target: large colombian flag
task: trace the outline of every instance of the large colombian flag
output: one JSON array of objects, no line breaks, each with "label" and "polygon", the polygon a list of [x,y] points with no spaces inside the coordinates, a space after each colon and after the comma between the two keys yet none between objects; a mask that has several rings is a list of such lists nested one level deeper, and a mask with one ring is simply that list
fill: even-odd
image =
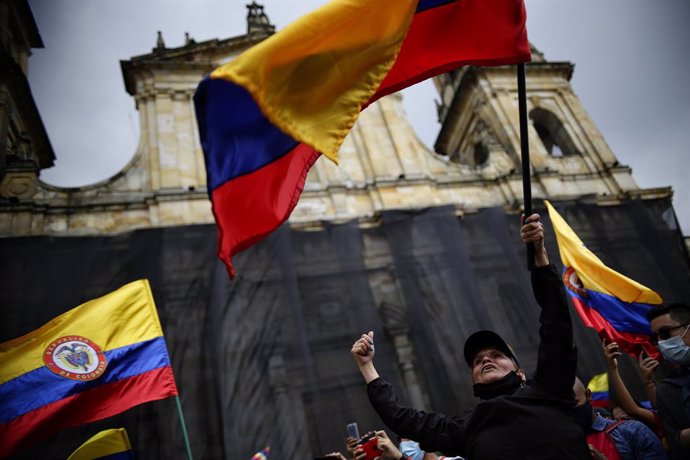
[{"label": "large colombian flag", "polygon": [[662,304],[662,299],[656,292],[608,267],[593,253],[589,250],[548,201],[545,201],[557,239],[561,259],[564,266],[564,284],[578,313],[585,325],[595,329],[603,339],[617,342],[622,350],[637,359],[642,349],[651,357],[658,357],[658,351],[651,343],[649,339],[651,332],[646,314],[653,306]]},{"label": "large colombian flag", "polygon": [[310,168],[322,153],[337,164],[338,150],[364,107],[381,97],[461,65],[498,65],[525,62],[531,58],[525,26],[526,18],[523,0],[398,0],[391,2],[372,0],[334,0],[290,25],[214,71],[200,83],[194,98],[199,129],[207,170],[207,183],[219,232],[219,255],[233,277],[232,255],[262,239],[287,219],[297,203]]},{"label": "large colombian flag", "polygon": [[57,317],[38,329],[14,340],[0,344],[0,457],[6,456],[21,447],[40,440],[64,428],[106,418],[142,403],[178,395],[163,334],[148,281],[139,279],[109,294],[83,304]]}]

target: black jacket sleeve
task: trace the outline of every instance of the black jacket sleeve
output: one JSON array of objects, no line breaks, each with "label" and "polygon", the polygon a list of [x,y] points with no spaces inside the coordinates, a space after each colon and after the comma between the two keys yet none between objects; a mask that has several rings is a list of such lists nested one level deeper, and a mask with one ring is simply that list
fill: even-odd
[{"label": "black jacket sleeve", "polygon": [[465,449],[462,445],[462,433],[465,419],[469,417],[471,411],[466,412],[463,416],[448,416],[437,413],[431,413],[400,406],[392,385],[380,377],[367,384],[367,391],[371,404],[387,427],[399,436],[411,439],[419,442],[422,449],[430,452],[439,451],[452,455],[463,455]]},{"label": "black jacket sleeve", "polygon": [[[690,448],[684,448],[681,444],[679,438],[680,432],[686,428],[690,428],[690,422],[683,410],[682,392],[681,388],[683,377],[676,371],[666,378],[657,386],[656,395],[658,415],[661,422],[664,434],[669,444],[670,450],[670,459],[675,460],[686,459],[690,458]],[[685,377],[690,384],[690,375],[686,375]]]},{"label": "black jacket sleeve", "polygon": [[572,388],[576,374],[577,364],[577,351],[573,344],[573,330],[564,286],[560,276],[553,265],[542,267],[536,267],[531,273],[532,286],[535,297],[542,310],[540,316],[540,341],[537,368],[534,379],[542,388],[557,397],[567,399],[573,398]]}]

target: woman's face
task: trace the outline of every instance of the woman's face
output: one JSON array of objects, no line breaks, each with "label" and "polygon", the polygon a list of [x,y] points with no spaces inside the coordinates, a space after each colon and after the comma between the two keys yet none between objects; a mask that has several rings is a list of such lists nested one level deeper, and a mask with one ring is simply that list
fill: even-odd
[{"label": "woman's face", "polygon": [[[517,367],[512,359],[499,350],[491,348],[479,350],[473,361],[472,372],[473,384],[481,383],[485,384],[494,382],[502,378],[512,371],[518,371]],[[524,373],[520,376],[524,379]],[[519,370],[519,374],[523,372]]]}]

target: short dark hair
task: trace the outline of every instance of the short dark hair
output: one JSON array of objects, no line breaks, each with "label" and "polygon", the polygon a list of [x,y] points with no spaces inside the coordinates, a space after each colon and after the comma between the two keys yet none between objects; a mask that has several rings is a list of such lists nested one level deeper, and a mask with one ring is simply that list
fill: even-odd
[{"label": "short dark hair", "polygon": [[690,323],[690,305],[679,302],[671,302],[661,307],[652,309],[647,312],[647,318],[650,322],[654,319],[665,314],[669,314],[672,319],[682,324],[686,323]]}]

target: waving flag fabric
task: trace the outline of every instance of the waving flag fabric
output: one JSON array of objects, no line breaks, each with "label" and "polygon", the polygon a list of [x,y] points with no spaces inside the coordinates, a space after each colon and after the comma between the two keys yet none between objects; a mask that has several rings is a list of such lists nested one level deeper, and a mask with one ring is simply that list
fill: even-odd
[{"label": "waving flag fabric", "polygon": [[90,301],[63,314],[36,330],[14,340],[0,344],[0,457],[7,455],[24,445],[37,441],[64,428],[106,418],[143,403],[176,395],[177,391],[163,334],[149,285],[145,279],[131,283],[103,297]]},{"label": "waving flag fabric", "polygon": [[585,325],[595,329],[603,339],[617,342],[622,350],[636,359],[643,348],[649,356],[658,357],[658,350],[648,341],[651,332],[646,313],[652,308],[661,304],[662,300],[659,294],[643,285],[609,268],[593,253],[589,250],[548,201],[545,201],[557,239],[561,259],[564,266],[564,284],[578,313]]},{"label": "waving flag fabric", "polygon": [[254,455],[251,460],[268,460],[268,456],[270,452],[270,447],[265,447],[264,449],[260,451],[255,454]]},{"label": "waving flag fabric", "polygon": [[310,169],[321,153],[336,162],[339,148],[365,106],[379,98],[429,77],[464,64],[495,65],[529,61],[530,52],[526,34],[523,0],[398,0],[392,3],[369,0],[335,0],[297,21],[214,71],[200,83],[194,98],[200,136],[207,168],[207,183],[219,232],[219,255],[233,277],[232,255],[260,240],[286,220],[296,205]]},{"label": "waving flag fabric", "polygon": [[67,460],[133,460],[135,459],[127,433],[124,428],[119,428],[101,431],[88,440],[70,455]]},{"label": "waving flag fabric", "polygon": [[610,404],[609,390],[608,373],[604,372],[596,375],[591,378],[587,385],[587,389],[591,390],[592,403],[591,401],[591,406],[608,408]]}]

